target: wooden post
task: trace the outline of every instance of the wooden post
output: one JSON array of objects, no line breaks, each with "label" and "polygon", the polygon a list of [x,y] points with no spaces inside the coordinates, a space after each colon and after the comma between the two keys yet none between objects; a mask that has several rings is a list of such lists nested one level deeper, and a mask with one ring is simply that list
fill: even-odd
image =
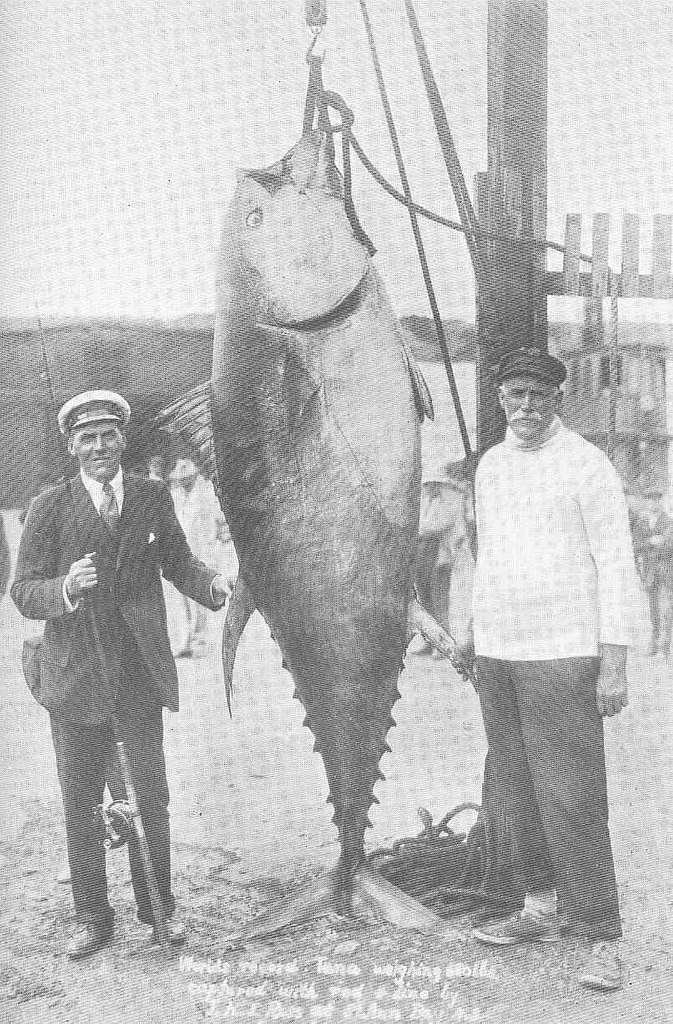
[{"label": "wooden post", "polygon": [[523,345],[547,348],[547,328],[544,248],[532,246],[530,240],[546,238],[547,104],[547,0],[488,0],[488,174],[478,176],[476,204],[479,223],[492,232],[515,233],[517,242],[490,240],[488,248],[491,291],[496,309],[492,308],[484,296],[477,294],[478,366],[477,374],[478,446],[480,453],[503,438],[504,420],[495,395],[492,367],[505,352]]},{"label": "wooden post", "polygon": [[[524,345],[547,349],[545,250],[529,245],[532,239],[546,239],[547,33],[547,0],[488,0],[488,173],[476,175],[476,204],[479,223],[489,231],[514,236],[515,241],[488,239],[489,297],[477,292],[478,365],[477,370],[477,429],[479,454],[502,439],[506,422],[497,400],[493,371],[494,365],[506,352]],[[513,869],[511,829],[498,797],[491,757],[487,754],[483,779],[481,812],[468,840],[468,857],[460,885],[474,888],[502,901],[501,907],[522,905],[524,896],[521,880]]]}]

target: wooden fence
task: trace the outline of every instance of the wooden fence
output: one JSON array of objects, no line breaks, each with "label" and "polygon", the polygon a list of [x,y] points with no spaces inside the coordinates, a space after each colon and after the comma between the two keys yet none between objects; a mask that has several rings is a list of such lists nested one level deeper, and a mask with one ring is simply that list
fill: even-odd
[{"label": "wooden fence", "polygon": [[[653,216],[651,243],[652,261],[651,274],[640,274],[640,253],[641,223],[638,215],[624,214],[621,227],[621,267],[619,273],[612,272],[612,286],[620,298],[673,299],[673,278],[671,270],[673,216],[668,215]],[[609,215],[600,213],[593,216],[592,233],[591,264],[582,259],[581,249],[582,219],[581,214],[568,214],[566,218],[563,265],[563,271],[545,273],[545,290],[548,295],[573,295],[589,298],[598,298],[610,295],[609,241],[611,224]]]}]

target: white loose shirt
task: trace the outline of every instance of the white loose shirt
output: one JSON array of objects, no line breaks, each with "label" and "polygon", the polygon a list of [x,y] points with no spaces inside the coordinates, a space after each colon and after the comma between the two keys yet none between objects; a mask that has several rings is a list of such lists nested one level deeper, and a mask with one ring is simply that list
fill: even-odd
[{"label": "white loose shirt", "polygon": [[479,463],[475,483],[478,550],[473,599],[475,652],[479,655],[506,660],[539,660],[598,655],[600,644],[630,645],[636,642],[640,633],[641,599],[634,561],[627,508],[620,478],[604,453],[556,420],[541,447],[530,449],[522,447],[510,429],[504,441],[487,451]]}]

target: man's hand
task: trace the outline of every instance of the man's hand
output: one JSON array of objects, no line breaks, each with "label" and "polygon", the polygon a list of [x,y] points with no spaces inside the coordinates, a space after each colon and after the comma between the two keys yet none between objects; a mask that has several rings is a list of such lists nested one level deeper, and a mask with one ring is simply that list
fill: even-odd
[{"label": "man's hand", "polygon": [[69,600],[75,604],[89,591],[98,585],[96,566],[93,560],[96,554],[92,552],[85,555],[71,565],[65,580],[65,588]]},{"label": "man's hand", "polygon": [[601,647],[601,655],[600,668],[596,691],[596,702],[599,713],[603,716],[612,716],[619,713],[622,709],[628,705],[628,685],[626,675],[626,659],[627,651],[626,647],[604,643]]},{"label": "man's hand", "polygon": [[221,607],[232,594],[233,586],[227,578],[223,574],[218,574],[213,579],[211,583],[211,593],[215,604]]},{"label": "man's hand", "polygon": [[465,670],[462,674],[464,679],[469,679],[472,683],[474,689],[478,691],[478,683],[476,669],[476,661],[473,630],[473,623],[470,618],[464,639],[457,646],[457,653],[461,663]]},{"label": "man's hand", "polygon": [[475,690],[478,691],[478,682],[476,670],[476,659],[473,639],[471,637],[457,646],[457,654],[462,671],[459,666],[455,666],[465,681],[469,680],[472,684]]}]

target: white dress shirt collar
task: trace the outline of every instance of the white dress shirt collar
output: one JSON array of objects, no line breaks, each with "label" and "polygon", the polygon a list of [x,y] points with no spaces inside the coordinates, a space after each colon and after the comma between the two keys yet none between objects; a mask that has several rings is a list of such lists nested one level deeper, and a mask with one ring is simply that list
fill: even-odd
[{"label": "white dress shirt collar", "polygon": [[[99,513],[104,498],[103,491],[103,485],[94,479],[80,472],[80,475],[84,486],[88,492],[96,509]],[[123,476],[121,467],[110,481],[116,500],[119,511],[121,514],[124,496]]]}]

